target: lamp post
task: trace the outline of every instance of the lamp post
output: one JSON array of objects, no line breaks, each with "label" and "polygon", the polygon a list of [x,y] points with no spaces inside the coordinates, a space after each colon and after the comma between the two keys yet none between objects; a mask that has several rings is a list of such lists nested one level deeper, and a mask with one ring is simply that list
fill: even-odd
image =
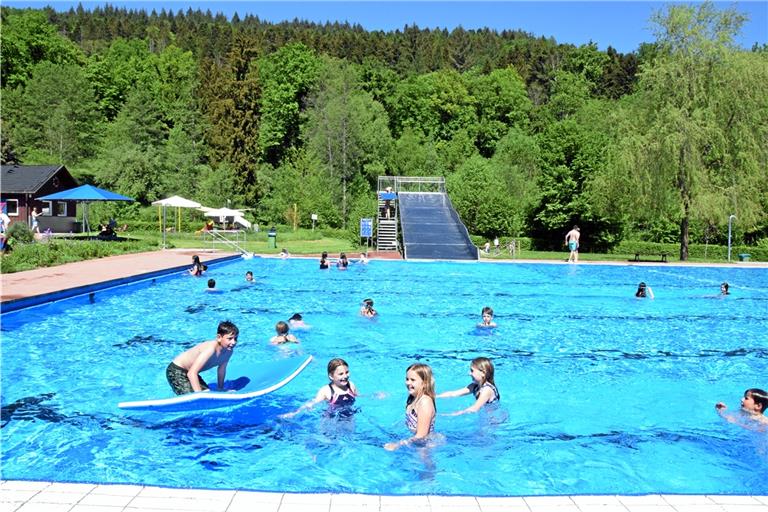
[{"label": "lamp post", "polygon": [[729,216],[728,223],[728,261],[730,264],[731,260],[731,247],[732,221],[737,218],[733,214]]}]

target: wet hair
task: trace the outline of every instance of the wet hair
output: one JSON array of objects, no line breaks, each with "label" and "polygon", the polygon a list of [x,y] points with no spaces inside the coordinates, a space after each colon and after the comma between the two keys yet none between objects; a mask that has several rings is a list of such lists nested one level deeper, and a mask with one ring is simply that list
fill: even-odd
[{"label": "wet hair", "polygon": [[237,326],[229,320],[226,320],[219,323],[217,330],[217,334],[223,336],[231,334],[236,338],[237,338],[239,334],[239,330]]},{"label": "wet hair", "polygon": [[346,259],[346,254],[343,252],[340,253],[340,258],[342,259]]},{"label": "wet hair", "polygon": [[373,307],[374,303],[373,299],[367,298],[362,301],[365,306],[368,307]]},{"label": "wet hair", "polygon": [[347,362],[341,358],[334,358],[329,361],[327,365],[327,372],[329,376],[333,374],[338,367],[343,366],[349,367]]},{"label": "wet hair", "polygon": [[253,274],[252,271],[248,271],[244,274],[247,276],[251,276],[252,278]]},{"label": "wet hair", "polygon": [[301,321],[303,318],[301,314],[299,313],[294,313],[289,319],[289,321]]},{"label": "wet hair", "polygon": [[723,294],[729,294],[729,285],[727,282],[723,282],[721,285],[721,290]]},{"label": "wet hair", "polygon": [[749,394],[757,404],[761,406],[761,411],[764,415],[768,407],[768,393],[764,390],[757,388],[750,388],[745,391],[744,395],[745,399]]},{"label": "wet hair", "polygon": [[275,326],[276,332],[280,335],[284,335],[288,334],[289,330],[289,327],[287,323],[283,321],[278,321]]},{"label": "wet hair", "polygon": [[479,370],[484,374],[485,378],[485,382],[495,385],[494,378],[494,368],[493,364],[491,360],[485,357],[477,357],[471,361],[471,366]]},{"label": "wet hair", "polygon": [[645,282],[640,282],[638,286],[638,288],[635,295],[637,297],[646,297],[646,294],[647,286]]},{"label": "wet hair", "polygon": [[[416,363],[409,366],[406,371],[406,376],[408,372],[413,371],[418,375],[423,382],[423,395],[429,396],[435,402],[435,381],[431,367],[428,365],[420,363]],[[413,403],[414,398],[410,395],[407,404]]]},{"label": "wet hair", "polygon": [[490,314],[490,316],[494,316],[494,312],[492,308],[488,306],[482,308],[481,315]]},{"label": "wet hair", "polygon": [[216,283],[215,279],[212,278],[207,281],[207,285],[209,289],[215,288]]},{"label": "wet hair", "polygon": [[193,255],[192,259],[193,261],[193,265],[200,265],[200,259],[198,255]]},{"label": "wet hair", "polygon": [[323,259],[327,259],[328,255],[327,251],[323,251],[321,255],[322,260]]}]

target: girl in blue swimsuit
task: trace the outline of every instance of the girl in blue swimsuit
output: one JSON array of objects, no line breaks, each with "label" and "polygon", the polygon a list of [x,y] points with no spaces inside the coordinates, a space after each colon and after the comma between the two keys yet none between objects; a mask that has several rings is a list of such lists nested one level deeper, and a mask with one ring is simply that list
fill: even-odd
[{"label": "girl in blue swimsuit", "polygon": [[329,402],[332,412],[351,411],[358,394],[356,386],[349,379],[349,366],[346,361],[340,358],[335,358],[330,360],[327,366],[328,377],[330,381],[328,385],[322,386],[318,391],[314,399],[308,402],[295,411],[282,415],[281,418],[290,418],[302,411],[311,409],[320,402]]},{"label": "girl in blue swimsuit", "polygon": [[428,365],[418,363],[409,366],[406,372],[406,385],[409,395],[406,403],[405,414],[406,425],[413,434],[412,438],[385,444],[384,448],[390,451],[395,450],[402,446],[416,442],[421,443],[427,440],[434,431],[434,426],[436,413],[435,400],[435,382],[432,371]]},{"label": "girl in blue swimsuit", "polygon": [[476,400],[473,405],[463,410],[452,413],[451,415],[457,415],[478,412],[484,405],[489,404],[496,403],[500,400],[500,396],[494,381],[494,367],[492,363],[488,358],[482,357],[478,357],[471,362],[470,369],[471,383],[465,387],[452,391],[444,392],[437,395],[438,398],[453,397],[463,396],[472,393]]}]

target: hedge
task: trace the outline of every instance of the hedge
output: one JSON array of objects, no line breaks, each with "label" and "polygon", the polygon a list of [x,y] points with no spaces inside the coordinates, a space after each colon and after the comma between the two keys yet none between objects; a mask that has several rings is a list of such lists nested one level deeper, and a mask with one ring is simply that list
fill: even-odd
[{"label": "hedge", "polygon": [[[614,254],[624,254],[633,255],[638,252],[642,255],[654,255],[664,252],[668,253],[670,260],[679,258],[680,244],[631,241],[623,241],[610,252]],[[720,259],[727,261],[728,246],[697,244],[689,244],[688,250],[690,258],[715,260]],[[731,249],[731,261],[738,260],[738,255],[743,253],[750,254],[750,261],[768,261],[768,248],[740,245],[733,245]]]}]

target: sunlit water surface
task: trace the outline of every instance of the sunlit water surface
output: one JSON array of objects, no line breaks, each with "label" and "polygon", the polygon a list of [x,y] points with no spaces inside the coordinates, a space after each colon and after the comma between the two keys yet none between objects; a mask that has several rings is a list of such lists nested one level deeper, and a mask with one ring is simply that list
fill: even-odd
[{"label": "sunlit water surface", "polygon": [[[180,275],[2,316],[2,478],[281,491],[480,495],[687,493],[768,494],[768,435],[725,422],[714,412],[713,403],[722,400],[735,412],[746,387],[768,387],[768,270],[751,268],[696,268],[581,265],[375,262],[319,272],[316,260],[253,259],[212,266],[208,273],[225,293],[205,293],[206,280]],[[222,319],[232,319],[241,331],[228,378],[299,351],[316,357],[311,365],[289,385],[248,405],[200,414],[131,413],[117,409],[117,402],[171,396],[164,372],[169,360],[195,342],[211,338]],[[482,355],[494,360],[501,405],[474,415],[444,416],[472,404],[471,397],[437,400],[439,440],[433,447],[384,451],[383,443],[408,437],[403,422],[405,368],[414,361],[432,365],[439,392],[468,385],[469,360]],[[349,361],[352,379],[363,394],[352,419],[327,418],[324,406],[286,421],[277,416],[298,407],[327,382],[325,363],[339,356]],[[288,349],[268,345],[275,322],[300,311],[313,329],[298,333],[301,344]],[[495,308],[498,329],[479,333],[474,327],[485,305]],[[372,321],[357,316],[361,299],[372,297],[381,317]],[[657,296],[653,301],[633,298],[638,281],[648,281]],[[724,279],[731,283],[732,296],[719,297],[717,287]],[[243,281],[246,269],[255,272],[255,284]],[[215,370],[203,375],[215,382]]]}]

